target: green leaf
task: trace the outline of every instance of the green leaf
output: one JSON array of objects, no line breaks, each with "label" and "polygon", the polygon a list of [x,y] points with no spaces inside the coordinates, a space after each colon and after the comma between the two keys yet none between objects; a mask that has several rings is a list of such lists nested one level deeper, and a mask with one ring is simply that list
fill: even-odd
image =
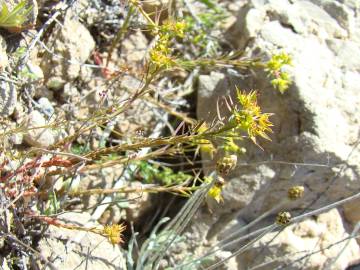
[{"label": "green leaf", "polygon": [[34,7],[31,4],[29,8],[26,8],[27,2],[26,0],[25,0],[23,1],[22,1],[17,5],[10,11],[5,3],[2,4],[2,8],[0,14],[0,27],[6,28],[10,28],[15,27],[20,28],[22,27],[24,22],[28,19],[28,16]]}]

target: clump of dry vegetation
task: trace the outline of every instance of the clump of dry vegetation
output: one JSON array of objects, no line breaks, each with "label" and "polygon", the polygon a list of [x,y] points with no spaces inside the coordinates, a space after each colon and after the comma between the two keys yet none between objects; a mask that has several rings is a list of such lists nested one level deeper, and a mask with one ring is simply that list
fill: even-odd
[{"label": "clump of dry vegetation", "polygon": [[[234,50],[221,39],[221,25],[226,17],[226,12],[217,1],[199,1],[197,14],[187,1],[170,1],[168,6],[154,6],[148,1],[130,0],[121,4],[97,6],[98,1],[90,1],[84,9],[78,8],[76,16],[90,29],[97,47],[85,64],[64,58],[56,52],[57,34],[65,26],[64,20],[77,1],[43,1],[37,22],[32,29],[25,23],[30,12],[38,7],[23,1],[11,8],[4,1],[0,15],[0,27],[4,27],[3,34],[9,41],[14,36],[21,40],[8,55],[11,63],[2,72],[1,78],[5,87],[15,87],[19,98],[15,112],[1,120],[1,190],[0,220],[2,244],[1,251],[9,267],[26,270],[29,265],[52,264],[36,249],[39,239],[46,236],[47,226],[55,226],[65,230],[85,231],[102,235],[114,245],[122,244],[124,249],[132,250],[136,233],[130,228],[137,220],[125,215],[115,221],[103,219],[102,225],[90,227],[64,222],[57,216],[68,211],[90,211],[97,220],[116,203],[131,203],[133,196],[168,193],[186,199],[186,204],[176,216],[168,210],[173,219],[165,226],[162,242],[153,243],[159,240],[158,228],[164,225],[164,219],[156,218],[146,232],[153,230],[156,221],[161,221],[134,257],[138,260],[131,266],[137,269],[156,269],[165,251],[184,229],[196,210],[207,196],[221,203],[221,191],[226,182],[226,176],[237,164],[237,155],[244,154],[242,141],[251,140],[261,148],[261,139],[270,140],[271,126],[271,114],[262,112],[258,104],[258,93],[249,89],[238,89],[233,98],[225,97],[228,114],[208,122],[195,118],[191,101],[194,97],[193,88],[198,74],[216,70],[230,69],[240,74],[250,69],[263,69],[268,73],[275,88],[284,93],[290,83],[290,76],[282,70],[282,66],[292,64],[289,56],[282,52],[269,59],[248,59],[241,57],[242,53]],[[81,75],[74,79],[65,78],[55,79],[48,75],[56,62],[79,66]],[[136,34],[146,39],[141,57],[124,46],[135,35],[135,41],[128,46],[136,48]],[[201,154],[214,163],[211,174],[206,175],[199,164]],[[28,118],[35,110],[44,120],[29,124]],[[101,11],[101,16],[113,15],[107,23],[90,12]],[[43,67],[44,78],[31,65],[32,61]],[[280,224],[289,223],[289,216],[285,213],[277,219]],[[104,176],[111,185],[92,184]],[[290,194],[294,197],[301,191],[300,187]],[[46,107],[43,97],[53,104]],[[132,186],[133,181],[140,182],[141,186]],[[44,60],[55,59],[48,65]],[[191,267],[202,261],[195,260]],[[18,144],[17,138],[24,139]]]}]

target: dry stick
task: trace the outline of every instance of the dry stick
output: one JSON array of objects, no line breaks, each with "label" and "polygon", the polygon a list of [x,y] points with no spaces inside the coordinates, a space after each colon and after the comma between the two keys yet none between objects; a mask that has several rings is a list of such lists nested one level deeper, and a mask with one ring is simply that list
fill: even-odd
[{"label": "dry stick", "polygon": [[36,147],[32,147],[29,152],[42,152],[51,154],[56,155],[60,155],[67,156],[79,159],[85,161],[91,161],[91,159],[88,159],[84,157],[71,153],[60,152],[58,151],[53,151],[41,148]]},{"label": "dry stick", "polygon": [[198,135],[180,135],[173,137],[154,138],[150,137],[139,142],[130,144],[124,143],[126,144],[120,144],[115,146],[102,149],[96,150],[86,155],[85,154],[85,158],[96,159],[102,156],[121,151],[138,150],[142,148],[149,148],[167,145],[171,145],[175,144],[186,143],[203,136],[202,133]]},{"label": "dry stick", "polygon": [[161,149],[149,153],[149,154],[142,155],[138,155],[135,157],[125,157],[118,159],[114,160],[106,161],[100,164],[93,164],[85,166],[82,168],[80,172],[83,172],[91,170],[96,170],[114,166],[114,165],[127,164],[131,161],[136,161],[147,160],[151,158],[154,158],[163,154],[163,150],[162,152]]},{"label": "dry stick", "polygon": [[196,120],[191,118],[184,114],[180,112],[178,112],[172,109],[171,107],[164,104],[160,102],[149,96],[145,97],[144,99],[147,101],[157,106],[165,111],[170,114],[178,118],[191,125],[195,124],[196,122]]},{"label": "dry stick", "polygon": [[225,243],[236,236],[241,234],[252,227],[260,221],[279,209],[281,209],[288,201],[288,199],[284,199],[278,204],[272,208],[262,214],[252,221],[231,234],[224,239],[220,241],[217,245],[221,245]]},{"label": "dry stick", "polygon": [[187,187],[179,185],[166,187],[166,186],[147,185],[137,188],[132,188],[126,187],[118,188],[102,189],[100,188],[96,189],[92,189],[81,191],[77,191],[71,192],[70,191],[68,195],[71,197],[81,196],[96,195],[103,195],[119,193],[125,194],[132,193],[156,193],[165,192],[179,194],[183,194],[183,192],[187,191],[191,192],[195,189],[191,187]]}]

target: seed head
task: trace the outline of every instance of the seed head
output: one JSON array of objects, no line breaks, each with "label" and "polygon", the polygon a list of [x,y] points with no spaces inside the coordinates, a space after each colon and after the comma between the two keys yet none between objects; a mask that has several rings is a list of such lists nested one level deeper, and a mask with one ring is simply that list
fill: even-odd
[{"label": "seed head", "polygon": [[288,191],[288,198],[291,200],[296,200],[302,197],[303,197],[304,193],[304,187],[302,186],[295,186],[291,187]]},{"label": "seed head", "polygon": [[221,188],[225,185],[225,181],[223,177],[219,176],[218,176],[214,185]]},{"label": "seed head", "polygon": [[229,155],[220,159],[217,163],[216,168],[219,173],[223,175],[226,175],[232,170],[236,167],[237,161],[237,156],[235,155]]},{"label": "seed head", "polygon": [[290,223],[291,219],[291,214],[288,212],[279,212],[276,218],[276,223],[279,225],[285,225]]}]

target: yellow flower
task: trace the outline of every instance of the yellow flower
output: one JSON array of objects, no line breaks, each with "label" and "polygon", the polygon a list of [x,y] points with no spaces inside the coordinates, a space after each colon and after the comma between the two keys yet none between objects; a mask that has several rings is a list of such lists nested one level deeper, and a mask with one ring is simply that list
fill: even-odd
[{"label": "yellow flower", "polygon": [[256,137],[259,136],[264,138],[270,140],[269,135],[268,137],[267,132],[272,132],[271,128],[272,124],[268,118],[272,115],[268,113],[262,113],[260,108],[257,104],[257,95],[256,91],[252,91],[247,94],[244,91],[243,93],[237,88],[237,98],[241,106],[241,110],[234,110],[233,114],[238,128],[247,131],[250,138],[252,140],[256,143]]},{"label": "yellow flower", "polygon": [[171,57],[171,51],[172,51],[169,44],[169,36],[167,35],[161,35],[155,46],[151,49],[150,54],[150,58],[151,62],[157,66],[159,68],[166,68],[166,69],[171,67],[174,66],[175,62]]},{"label": "yellow flower", "polygon": [[222,188],[220,186],[214,185],[208,192],[208,196],[213,198],[214,199],[219,203],[223,201],[223,197],[221,196]]},{"label": "yellow flower", "polygon": [[185,21],[176,21],[171,19],[167,19],[160,28],[162,32],[168,35],[175,36],[182,38],[184,37],[184,31],[186,27],[186,25]]},{"label": "yellow flower", "polygon": [[[211,159],[212,159],[215,152],[216,152],[216,148],[215,147],[211,141],[207,139],[197,139],[193,141],[196,144],[200,147],[200,151],[209,155]],[[206,123],[203,123],[197,130],[198,134],[200,134],[205,133],[208,129]]]},{"label": "yellow flower", "polygon": [[285,65],[292,65],[292,61],[290,56],[284,52],[283,52],[279,54],[274,54],[271,58],[265,65],[266,65],[266,69],[265,69],[273,79],[271,80],[271,84],[276,88],[282,93],[284,93],[289,87],[292,81],[288,73],[282,70]]},{"label": "yellow flower", "polygon": [[150,53],[150,59],[152,63],[153,63],[160,68],[164,67],[165,68],[169,68],[174,65],[174,63],[173,59],[166,54],[165,54],[161,51],[156,49],[152,49]]},{"label": "yellow flower", "polygon": [[112,225],[106,225],[103,230],[103,234],[108,237],[109,241],[114,245],[123,243],[122,235],[121,234],[126,228],[127,227],[123,224],[114,224]]}]

